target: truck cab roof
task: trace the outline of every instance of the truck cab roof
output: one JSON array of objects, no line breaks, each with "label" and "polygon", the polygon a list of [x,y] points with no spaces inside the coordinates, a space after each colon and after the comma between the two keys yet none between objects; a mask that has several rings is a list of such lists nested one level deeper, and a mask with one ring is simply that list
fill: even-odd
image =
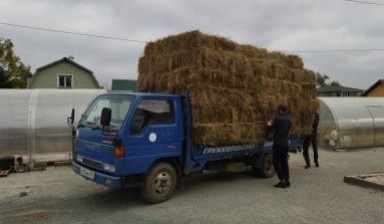
[{"label": "truck cab roof", "polygon": [[106,93],[103,95],[113,94],[130,95],[132,95],[140,97],[152,96],[161,97],[176,97],[176,98],[180,97],[180,95],[174,94],[163,93],[145,92],[141,92],[123,91],[113,91]]}]

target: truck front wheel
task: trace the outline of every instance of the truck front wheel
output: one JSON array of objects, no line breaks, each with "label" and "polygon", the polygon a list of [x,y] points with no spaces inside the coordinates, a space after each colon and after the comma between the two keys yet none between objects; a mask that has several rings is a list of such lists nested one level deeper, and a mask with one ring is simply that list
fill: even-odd
[{"label": "truck front wheel", "polygon": [[175,190],[177,181],[177,177],[175,169],[168,163],[162,162],[154,165],[151,169],[146,176],[144,184],[141,188],[141,194],[144,200],[152,204],[163,202],[169,199],[173,194]]}]

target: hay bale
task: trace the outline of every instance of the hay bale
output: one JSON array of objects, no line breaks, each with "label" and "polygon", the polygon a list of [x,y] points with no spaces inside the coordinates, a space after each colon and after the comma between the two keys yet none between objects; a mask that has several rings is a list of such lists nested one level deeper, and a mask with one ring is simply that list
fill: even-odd
[{"label": "hay bale", "polygon": [[145,46],[144,56],[140,58],[139,63],[138,91],[184,94],[188,92],[191,98],[193,122],[193,138],[195,143],[206,145],[217,145],[257,143],[264,139],[265,135],[264,124],[276,115],[278,104],[287,104],[293,122],[292,134],[301,135],[310,133],[313,114],[319,107],[316,97],[316,82],[314,72],[305,69],[301,58],[295,55],[286,55],[280,52],[269,52],[265,49],[255,47],[248,45],[241,45],[225,38],[203,34],[198,31],[191,31],[149,43]]}]

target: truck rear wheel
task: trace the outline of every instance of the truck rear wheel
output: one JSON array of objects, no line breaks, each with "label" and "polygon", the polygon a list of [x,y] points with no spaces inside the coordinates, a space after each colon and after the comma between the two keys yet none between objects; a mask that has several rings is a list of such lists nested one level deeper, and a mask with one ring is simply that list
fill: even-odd
[{"label": "truck rear wheel", "polygon": [[271,153],[270,153],[263,155],[263,159],[261,165],[262,166],[252,166],[253,173],[257,176],[265,178],[270,178],[274,176],[275,171],[273,165],[273,158]]},{"label": "truck rear wheel", "polygon": [[152,204],[163,202],[169,199],[173,194],[175,190],[177,181],[177,177],[175,169],[168,163],[162,162],[154,165],[146,176],[144,184],[141,188],[141,194],[144,200]]}]

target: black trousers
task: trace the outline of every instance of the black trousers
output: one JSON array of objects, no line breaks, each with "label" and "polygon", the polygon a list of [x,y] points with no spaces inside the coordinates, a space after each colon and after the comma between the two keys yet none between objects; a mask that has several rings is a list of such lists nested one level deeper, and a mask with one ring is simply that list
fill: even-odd
[{"label": "black trousers", "polygon": [[289,146],[283,146],[274,144],[273,147],[273,162],[274,168],[277,174],[280,181],[289,181],[289,175],[288,156]]},{"label": "black trousers", "polygon": [[309,145],[312,144],[312,146],[314,157],[314,162],[317,163],[318,163],[318,154],[317,139],[317,135],[310,135],[312,136],[307,136],[304,138],[303,145],[303,156],[307,165],[310,165],[310,161],[308,149],[309,149]]}]

